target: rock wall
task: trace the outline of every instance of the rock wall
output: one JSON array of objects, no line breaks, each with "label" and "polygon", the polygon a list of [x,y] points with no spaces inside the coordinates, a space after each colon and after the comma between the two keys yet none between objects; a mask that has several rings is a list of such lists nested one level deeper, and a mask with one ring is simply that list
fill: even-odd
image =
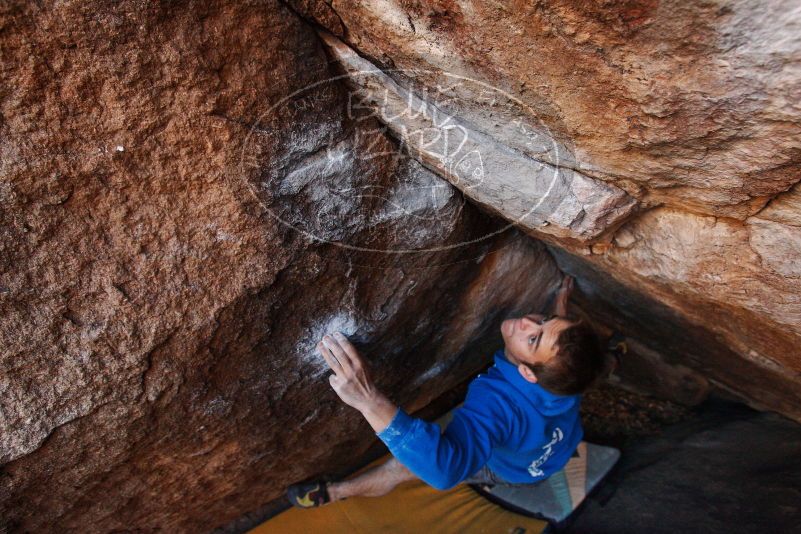
[{"label": "rock wall", "polygon": [[360,415],[340,403],[327,383],[325,365],[312,349],[323,333],[337,329],[349,334],[364,350],[383,389],[412,411],[467,377],[485,363],[501,317],[510,311],[541,308],[560,277],[547,251],[466,204],[463,195],[402,153],[373,117],[348,107],[347,89],[330,75],[327,57],[313,30],[278,2],[78,2],[42,3],[14,2],[0,7],[0,50],[4,84],[0,90],[1,223],[0,272],[0,532],[207,531],[227,523],[281,496],[286,485],[312,475],[350,467],[375,439]]},{"label": "rock wall", "polygon": [[[506,151],[567,176],[555,190],[536,186],[539,174],[493,163],[473,199],[554,246],[562,268],[580,276],[583,304],[598,322],[623,331],[648,351],[660,352],[666,360],[699,369],[717,385],[757,405],[801,419],[801,188],[801,7],[790,1],[763,3],[724,0],[698,3],[647,0],[588,4],[569,0],[545,3],[376,1],[333,0],[329,10],[310,10],[309,3],[293,2],[296,10],[325,27],[329,52],[380,111],[387,108],[379,73],[365,83],[363,60],[401,87],[485,138],[495,154]],[[408,139],[418,160],[470,195],[473,185],[437,168],[437,145],[424,136],[409,134],[420,129],[417,116],[379,113],[385,122]],[[548,209],[534,217],[521,220],[514,193]],[[620,190],[633,201],[614,201]],[[339,16],[331,25],[331,10]]]},{"label": "rock wall", "polygon": [[[311,348],[327,329],[345,330],[362,348],[385,390],[410,411],[420,407],[485,364],[504,314],[543,308],[559,278],[558,266],[577,275],[581,308],[600,326],[629,334],[641,354],[694,370],[751,402],[801,419],[801,243],[799,219],[801,12],[792,2],[632,2],[522,4],[394,1],[94,2],[5,2],[0,9],[0,317],[0,526],[11,531],[212,530],[278,497],[288,483],[349,466],[374,440],[362,418],[337,401]],[[435,138],[408,135],[406,116],[390,122],[380,99],[364,100],[365,92],[308,22],[336,36],[358,58],[380,69],[366,87],[376,92],[379,77],[427,103],[457,76],[474,84],[458,84],[438,106],[454,122],[415,123]],[[442,130],[480,137],[464,159],[430,158],[431,149],[453,146],[438,136]],[[526,173],[554,180],[524,190]],[[512,230],[509,221],[547,242],[549,248]],[[696,389],[688,386],[678,396],[692,403]],[[666,393],[686,375],[675,372]]]}]

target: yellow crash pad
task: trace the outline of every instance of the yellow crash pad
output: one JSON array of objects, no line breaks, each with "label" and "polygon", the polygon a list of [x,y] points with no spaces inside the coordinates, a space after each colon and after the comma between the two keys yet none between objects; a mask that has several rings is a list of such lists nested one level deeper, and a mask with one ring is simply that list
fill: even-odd
[{"label": "yellow crash pad", "polygon": [[[438,491],[418,480],[403,483],[390,493],[382,497],[356,497],[311,509],[291,509],[271,519],[252,530],[250,534],[279,534],[283,533],[302,534],[400,533],[436,532],[441,533],[480,533],[539,534],[547,527],[547,522],[513,513],[491,503],[463,484],[447,491]],[[388,456],[374,463],[381,463],[387,460]]]}]

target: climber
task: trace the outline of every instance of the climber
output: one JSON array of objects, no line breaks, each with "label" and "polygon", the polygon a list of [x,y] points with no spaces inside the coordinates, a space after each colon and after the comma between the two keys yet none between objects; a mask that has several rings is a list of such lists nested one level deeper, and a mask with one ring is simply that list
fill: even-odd
[{"label": "climber", "polygon": [[453,418],[443,432],[437,425],[410,416],[378,391],[355,347],[339,332],[324,336],[316,347],[334,373],[328,378],[331,386],[343,402],[359,410],[394,456],[387,462],[349,480],[328,483],[321,481],[293,485],[288,488],[287,497],[295,507],[308,508],[354,496],[379,496],[387,493],[400,483],[417,477],[437,489],[447,489],[459,483],[486,485],[508,485],[531,484],[542,480],[564,467],[584,435],[579,416],[580,394],[603,373],[604,357],[595,334],[585,322],[567,319],[567,305],[574,283],[572,277],[564,277],[556,296],[553,316],[533,314],[503,321],[500,329],[505,346],[494,354],[494,366],[471,382],[463,405],[453,411]]}]

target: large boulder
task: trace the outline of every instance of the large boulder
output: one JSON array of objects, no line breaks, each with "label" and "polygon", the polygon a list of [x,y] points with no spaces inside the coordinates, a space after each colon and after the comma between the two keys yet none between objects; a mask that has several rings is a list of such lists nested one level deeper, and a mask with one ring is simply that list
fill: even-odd
[{"label": "large boulder", "polygon": [[[793,3],[643,1],[588,3],[572,1],[524,4],[384,1],[94,2],[5,2],[0,8],[0,233],[0,526],[12,531],[211,530],[278,498],[290,482],[351,467],[375,439],[362,417],[336,400],[313,345],[325,331],[342,330],[363,350],[381,387],[408,410],[418,409],[486,364],[503,315],[544,308],[564,269],[577,275],[580,308],[602,331],[620,330],[631,339],[627,380],[692,404],[704,389],[700,376],[754,404],[801,419],[801,242],[799,220],[801,10]],[[431,157],[431,147],[448,156],[441,129],[471,138],[466,160]],[[442,115],[386,114],[407,99],[418,113],[435,105]],[[353,76],[353,61],[372,70],[369,76]]]},{"label": "large boulder", "polygon": [[3,87],[0,91],[2,173],[0,223],[0,531],[208,531],[280,497],[288,483],[351,466],[376,438],[358,413],[340,403],[328,384],[326,366],[313,349],[323,333],[342,330],[361,347],[384,391],[413,411],[484,366],[503,314],[543,307],[560,276],[546,249],[471,207],[459,192],[403,153],[372,116],[349,112],[345,85],[330,78],[328,59],[313,30],[279,2],[161,2],[69,2],[50,5],[18,2],[0,7]]},{"label": "large boulder", "polygon": [[[661,353],[664,360],[701,371],[716,385],[752,403],[801,419],[801,179],[801,6],[791,0],[762,3],[723,0],[703,3],[640,1],[590,3],[567,0],[547,3],[365,2],[338,0],[329,3],[338,21],[332,25],[306,2],[292,2],[298,12],[320,24],[329,53],[393,132],[412,146],[411,154],[480,204],[549,243],[563,269],[578,275],[583,306],[599,324],[622,331],[647,353]],[[437,161],[433,135],[415,136],[422,121],[417,114],[386,114],[388,95],[405,91],[426,102],[432,120],[444,114],[453,123],[468,125],[491,159],[479,186],[461,178]],[[557,173],[555,190],[541,175],[494,155],[506,152]],[[438,119],[439,131],[447,133],[446,121]],[[540,207],[528,213],[525,201]],[[423,108],[410,96],[415,112]]]}]

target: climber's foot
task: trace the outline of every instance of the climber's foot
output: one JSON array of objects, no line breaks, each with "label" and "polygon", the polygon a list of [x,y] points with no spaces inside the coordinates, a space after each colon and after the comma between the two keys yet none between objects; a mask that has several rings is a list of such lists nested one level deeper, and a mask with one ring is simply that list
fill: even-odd
[{"label": "climber's foot", "polygon": [[287,498],[292,505],[299,508],[311,508],[320,506],[331,501],[327,489],[327,484],[323,481],[314,481],[312,482],[297,484],[290,486],[287,490]]}]

